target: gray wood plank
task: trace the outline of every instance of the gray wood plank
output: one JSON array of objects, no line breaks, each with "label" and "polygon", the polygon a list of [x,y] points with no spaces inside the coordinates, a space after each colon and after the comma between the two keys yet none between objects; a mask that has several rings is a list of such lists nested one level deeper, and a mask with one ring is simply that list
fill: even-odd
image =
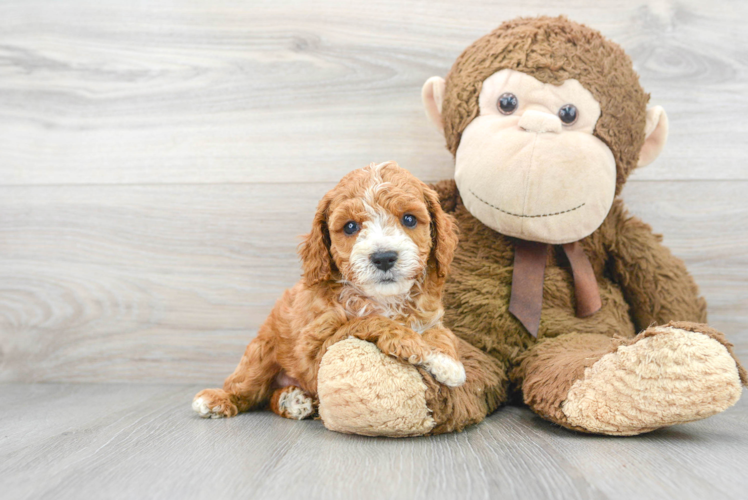
[{"label": "gray wood plank", "polygon": [[573,19],[590,24],[620,43],[632,56],[654,103],[663,104],[671,115],[671,140],[659,163],[634,174],[637,179],[748,179],[744,163],[744,138],[748,130],[747,34],[741,21],[748,17],[748,3],[728,0],[667,2],[566,0],[473,2],[358,0],[341,4],[333,0],[236,3],[230,0],[161,4],[90,1],[54,2],[35,0],[0,3],[0,185],[69,184],[269,182],[332,182],[352,168],[373,161],[395,159],[424,179],[446,178],[452,174],[452,162],[438,133],[427,124],[420,103],[420,86],[430,75],[445,75],[457,55],[468,44],[506,19],[521,15],[566,13]]},{"label": "gray wood plank", "polygon": [[0,481],[5,499],[147,498],[313,498],[410,498],[624,499],[635,498],[743,498],[748,479],[744,473],[748,441],[747,427],[734,424],[748,415],[746,399],[720,416],[632,438],[616,438],[581,435],[551,425],[522,407],[505,407],[481,424],[459,434],[401,440],[341,435],[325,430],[320,421],[288,421],[267,412],[254,412],[227,420],[201,420],[188,406],[197,385],[1,384],[0,389]]},{"label": "gray wood plank", "polygon": [[[296,282],[301,272],[295,253],[298,235],[307,231],[318,200],[331,184],[319,184],[0,187],[0,380],[102,382],[123,380],[218,383],[232,371],[246,346],[282,291]],[[665,235],[665,243],[688,264],[709,303],[710,322],[736,343],[739,354],[748,360],[748,199],[744,196],[748,182],[719,181],[641,182],[627,186],[623,195],[633,211]]]},{"label": "gray wood plank", "polygon": [[301,274],[295,251],[299,235],[309,230],[312,213],[327,185],[233,186],[215,185],[207,186],[102,187],[0,188],[0,344],[0,378],[39,380],[154,380],[211,380],[232,365],[283,290],[293,284]]}]

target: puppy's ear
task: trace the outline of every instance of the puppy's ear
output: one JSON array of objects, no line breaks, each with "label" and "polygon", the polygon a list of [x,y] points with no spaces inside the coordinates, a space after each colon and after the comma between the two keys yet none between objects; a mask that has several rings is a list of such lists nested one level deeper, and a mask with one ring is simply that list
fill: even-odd
[{"label": "puppy's ear", "polygon": [[303,274],[307,287],[323,281],[331,279],[334,265],[330,250],[331,242],[327,222],[329,208],[333,197],[328,193],[319,203],[314,218],[311,232],[304,237],[298,248],[298,253],[302,262]]},{"label": "puppy's ear", "polygon": [[431,218],[431,227],[432,247],[430,261],[435,266],[438,278],[443,278],[447,276],[458,242],[457,227],[452,217],[444,212],[441,207],[437,193],[431,188],[424,186],[424,196]]}]

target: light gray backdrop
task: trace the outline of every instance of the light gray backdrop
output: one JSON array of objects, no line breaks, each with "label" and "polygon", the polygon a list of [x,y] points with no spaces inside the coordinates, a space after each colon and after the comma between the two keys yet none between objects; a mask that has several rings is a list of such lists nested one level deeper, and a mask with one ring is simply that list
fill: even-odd
[{"label": "light gray backdrop", "polygon": [[446,2],[439,1],[197,2],[34,1],[0,2],[0,381],[67,381],[220,382],[231,370],[282,290],[298,280],[297,236],[308,230],[317,201],[346,171],[392,158],[426,181],[450,178],[454,165],[439,133],[427,122],[420,104],[420,86],[431,75],[445,75],[462,48],[506,19],[519,15],[563,13],[600,30],[628,50],[653,103],[665,106],[670,118],[670,140],[660,160],[634,174],[623,194],[632,211],[665,235],[665,243],[688,264],[709,303],[710,322],[737,344],[739,353],[748,359],[748,144],[747,3],[735,1],[534,1]]}]

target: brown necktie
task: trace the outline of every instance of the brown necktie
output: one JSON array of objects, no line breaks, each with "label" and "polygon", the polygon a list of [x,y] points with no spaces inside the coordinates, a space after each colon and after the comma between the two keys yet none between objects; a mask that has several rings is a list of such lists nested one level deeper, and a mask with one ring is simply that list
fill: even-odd
[{"label": "brown necktie", "polygon": [[[515,254],[509,310],[525,327],[533,336],[537,338],[542,308],[544,274],[549,244],[520,240],[515,240]],[[576,306],[576,315],[581,318],[592,315],[601,308],[601,301],[594,271],[579,241],[563,245],[564,250],[571,265],[575,288]]]}]

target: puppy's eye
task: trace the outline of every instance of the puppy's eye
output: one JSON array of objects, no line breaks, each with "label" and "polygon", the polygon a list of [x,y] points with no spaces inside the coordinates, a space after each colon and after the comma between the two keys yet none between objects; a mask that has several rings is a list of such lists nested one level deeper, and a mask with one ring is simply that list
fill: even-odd
[{"label": "puppy's eye", "polygon": [[352,221],[348,221],[344,226],[343,229],[344,233],[348,235],[351,235],[355,233],[359,230],[359,226],[356,222]]},{"label": "puppy's eye", "polygon": [[558,115],[561,121],[566,125],[570,125],[576,122],[578,116],[578,112],[576,107],[572,104],[568,104],[561,107],[558,112]]},{"label": "puppy's eye", "polygon": [[503,114],[508,115],[512,114],[517,108],[518,104],[518,99],[514,94],[510,93],[503,93],[499,98],[497,103],[497,107],[499,111]]},{"label": "puppy's eye", "polygon": [[416,217],[410,214],[406,214],[402,217],[402,221],[403,225],[409,228],[413,228],[417,225],[417,221]]}]

